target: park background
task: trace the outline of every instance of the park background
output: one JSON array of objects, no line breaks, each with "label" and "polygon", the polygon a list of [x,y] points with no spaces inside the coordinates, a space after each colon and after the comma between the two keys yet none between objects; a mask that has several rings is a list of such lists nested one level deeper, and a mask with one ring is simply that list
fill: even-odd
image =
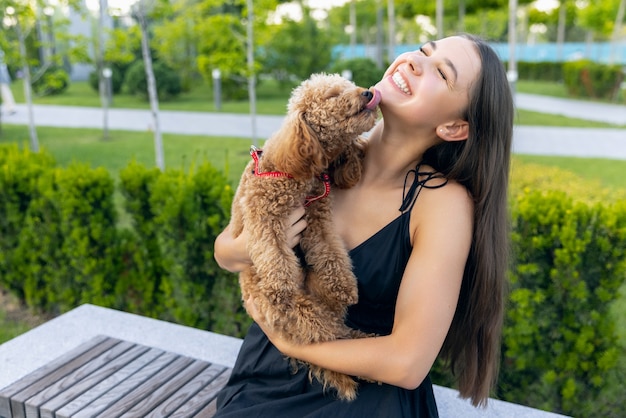
[{"label": "park background", "polygon": [[[156,118],[145,132],[109,131],[105,120],[100,130],[75,129],[12,125],[10,115],[1,115],[0,238],[1,342],[82,303],[93,303],[241,337],[249,321],[240,306],[235,276],[219,271],[212,258],[212,240],[228,220],[230,200],[254,137],[240,138],[163,135],[158,130],[158,110],[284,115],[290,89],[310,74],[317,71],[350,72],[356,84],[373,85],[393,55],[438,36],[465,31],[482,35],[496,47],[509,71],[512,88],[524,92],[624,104],[624,1],[591,2],[413,1],[350,1],[334,7],[319,7],[323,2],[256,1],[252,20],[248,18],[251,1],[151,1],[114,3],[73,1],[0,1],[4,15],[0,44],[15,82],[11,87],[18,103],[99,107],[105,116],[108,108],[152,108]],[[616,160],[515,155],[511,180],[511,211],[514,253],[510,276],[511,288],[499,387],[493,397],[575,416],[619,416],[626,408],[621,382],[626,375],[626,338],[624,281],[626,234],[624,161]],[[519,110],[515,123],[524,125],[626,128]],[[435,383],[451,385],[450,378],[439,364],[434,370]],[[150,72],[156,81],[150,91]],[[536,48],[544,52],[527,55]]]}]

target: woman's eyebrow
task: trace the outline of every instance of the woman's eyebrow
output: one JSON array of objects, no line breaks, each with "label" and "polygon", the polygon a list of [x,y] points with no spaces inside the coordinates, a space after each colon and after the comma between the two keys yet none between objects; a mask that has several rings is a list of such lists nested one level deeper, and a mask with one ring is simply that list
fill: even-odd
[{"label": "woman's eyebrow", "polygon": [[[454,75],[454,79],[455,83],[458,78],[458,74],[457,70],[455,66],[450,59],[446,58],[444,58],[446,65],[450,68]],[[426,44],[434,51],[436,51],[437,47],[437,46],[436,42],[432,41],[430,41]]]}]

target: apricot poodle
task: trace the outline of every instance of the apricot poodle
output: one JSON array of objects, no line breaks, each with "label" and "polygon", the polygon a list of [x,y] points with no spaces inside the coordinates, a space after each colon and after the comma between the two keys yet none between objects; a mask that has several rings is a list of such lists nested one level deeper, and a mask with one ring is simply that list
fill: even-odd
[{"label": "apricot poodle", "polygon": [[[294,89],[289,101],[286,118],[279,130],[267,140],[262,151],[253,148],[251,154],[253,158],[244,171],[233,201],[231,225],[234,236],[241,234],[245,226],[249,252],[253,265],[241,273],[239,280],[244,301],[251,296],[260,312],[264,314],[269,324],[285,338],[298,343],[311,343],[351,337],[355,335],[344,323],[347,307],[358,302],[357,284],[346,248],[333,230],[329,187],[350,188],[360,179],[362,158],[365,151],[360,135],[374,127],[381,93],[374,89],[365,89],[338,75],[315,74]],[[354,400],[357,392],[357,382],[350,376],[309,365],[310,377],[316,377],[326,388],[336,388],[339,399]],[[300,240],[301,257],[286,243],[287,216],[297,206],[305,203],[307,226]]]}]

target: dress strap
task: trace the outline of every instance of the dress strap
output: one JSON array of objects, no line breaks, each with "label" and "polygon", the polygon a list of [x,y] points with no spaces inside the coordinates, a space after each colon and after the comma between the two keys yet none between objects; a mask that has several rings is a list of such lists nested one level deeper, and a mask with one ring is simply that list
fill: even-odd
[{"label": "dress strap", "polygon": [[[422,161],[416,165],[415,169],[412,169],[407,172],[404,183],[402,204],[399,209],[399,211],[404,212],[412,210],[414,204],[422,189],[423,188],[436,189],[442,187],[447,184],[448,180],[440,173],[436,171],[420,171]],[[433,179],[445,179],[445,181],[436,185],[428,185],[427,183]],[[408,180],[411,175],[413,176],[413,181],[407,189]]]}]

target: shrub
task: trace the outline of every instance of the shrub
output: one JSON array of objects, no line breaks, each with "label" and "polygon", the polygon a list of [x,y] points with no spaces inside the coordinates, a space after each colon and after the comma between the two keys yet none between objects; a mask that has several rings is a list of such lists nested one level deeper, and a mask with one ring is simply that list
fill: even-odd
[{"label": "shrub", "polygon": [[24,299],[22,277],[13,269],[16,264],[15,251],[19,244],[19,238],[23,230],[26,214],[37,195],[37,185],[38,179],[45,177],[55,164],[52,157],[44,151],[37,153],[32,153],[28,149],[20,150],[17,145],[8,146],[4,145],[0,147],[0,285],[4,286]]},{"label": "shrub", "polygon": [[606,374],[615,368],[622,350],[618,344],[614,320],[608,310],[616,298],[626,272],[626,206],[623,202],[612,205],[575,203],[563,192],[528,192],[516,197],[513,207],[513,235],[514,262],[510,274],[511,287],[510,300],[504,333],[503,360],[500,381],[500,395],[507,400],[563,413],[580,415],[585,405],[592,405],[607,384]]},{"label": "shrub", "polygon": [[25,299],[29,306],[55,313],[63,312],[83,303],[92,303],[104,306],[111,306],[114,299],[115,284],[119,273],[117,232],[115,227],[116,217],[113,201],[114,182],[108,172],[102,168],[93,169],[81,164],[74,164],[67,168],[56,168],[38,179],[36,196],[29,208],[20,237],[15,259],[16,269],[23,278]]},{"label": "shrub", "polygon": [[621,66],[617,65],[608,65],[596,63],[589,60],[580,60],[565,63],[563,68],[565,85],[570,95],[578,97],[600,98],[612,100],[617,99],[624,76]]},{"label": "shrub", "polygon": [[55,95],[60,94],[67,90],[70,83],[70,79],[68,74],[62,67],[50,66],[45,70],[43,74],[32,83],[33,90],[38,96]]},{"label": "shrub", "polygon": [[126,201],[126,210],[131,215],[134,233],[127,238],[128,253],[138,258],[126,260],[140,273],[137,277],[125,276],[119,284],[125,289],[121,294],[136,296],[131,298],[132,308],[142,313],[196,327],[239,336],[243,335],[250,321],[241,306],[237,277],[219,268],[213,257],[213,244],[217,235],[227,224],[233,192],[225,177],[207,163],[200,164],[187,174],[179,170],[168,170],[163,173],[155,169],[148,169],[136,163],[131,163],[120,174],[121,185]]},{"label": "shrub", "polygon": [[517,63],[517,69],[519,74],[519,78],[523,80],[536,80],[556,82],[563,82],[563,62],[527,62],[521,61]]},{"label": "shrub", "polygon": [[331,68],[331,72],[336,73],[341,73],[345,70],[350,70],[352,73],[352,80],[356,85],[367,88],[374,85],[380,81],[384,72],[376,67],[376,63],[372,60],[368,58],[354,58],[354,59],[338,61]]},{"label": "shrub", "polygon": [[[179,95],[182,90],[180,78],[176,72],[162,62],[158,61],[153,63],[153,69],[155,80],[157,93],[159,100],[166,100]],[[131,65],[127,71],[125,76],[124,85],[127,92],[148,99],[148,94],[147,81],[144,63],[140,60]]]}]

